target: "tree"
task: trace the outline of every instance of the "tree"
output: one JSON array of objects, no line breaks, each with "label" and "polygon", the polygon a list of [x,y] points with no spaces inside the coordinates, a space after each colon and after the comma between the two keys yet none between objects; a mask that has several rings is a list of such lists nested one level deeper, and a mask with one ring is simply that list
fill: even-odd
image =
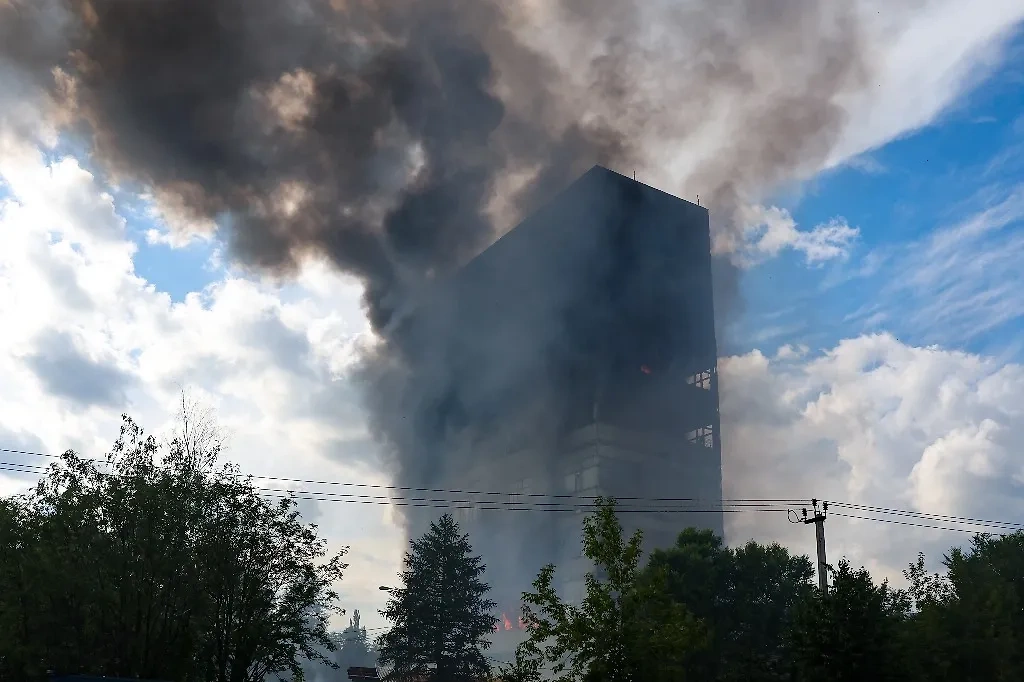
[{"label": "tree", "polygon": [[27,551],[31,543],[24,504],[18,499],[0,499],[0,556],[0,680],[16,679],[24,674],[29,655],[27,644],[28,613],[35,607],[35,595],[30,592],[23,566],[13,558]]},{"label": "tree", "polygon": [[541,682],[541,659],[534,654],[528,642],[518,645],[513,661],[499,665],[497,678],[497,682]]},{"label": "tree", "polygon": [[1001,537],[976,535],[968,549],[953,548],[944,559],[945,574],[930,574],[925,570],[923,554],[905,572],[914,602],[914,614],[909,627],[914,647],[917,678],[923,680],[1003,681],[1024,679],[1024,535],[1023,531]]},{"label": "tree", "polygon": [[525,655],[551,667],[559,682],[631,682],[684,679],[686,662],[693,652],[704,645],[705,633],[703,628],[682,605],[667,598],[665,571],[654,570],[642,575],[639,570],[642,536],[640,530],[627,540],[616,516],[614,500],[602,498],[597,501],[597,510],[583,522],[583,554],[595,564],[595,571],[586,575],[586,595],[580,605],[566,603],[557,594],[554,583],[555,567],[550,564],[541,570],[531,592],[523,594],[523,616],[531,635],[523,650]]},{"label": "tree", "polygon": [[196,437],[187,448],[171,443],[163,448],[125,415],[119,437],[102,467],[69,451],[53,466],[30,494],[7,502],[0,509],[0,528],[21,550],[0,553],[0,633],[12,635],[0,642],[0,662],[16,679],[30,679],[51,668],[64,672],[208,682],[262,680],[265,674],[298,670],[300,657],[317,655],[313,648],[328,641],[326,627],[329,614],[338,610],[333,584],[342,576],[344,550],[330,557],[314,526],[303,525],[291,498],[272,502],[234,468],[213,469],[216,456]]},{"label": "tree", "polygon": [[688,669],[693,677],[704,680],[781,680],[788,676],[786,638],[794,607],[810,593],[813,568],[807,556],[793,556],[779,544],[761,545],[752,541],[737,549],[728,548],[711,531],[689,528],[680,533],[674,547],[653,551],[646,571],[663,571],[667,577],[667,591],[671,598],[684,606],[709,629],[708,647],[692,656]]},{"label": "tree", "polygon": [[402,587],[393,589],[386,608],[380,613],[394,624],[378,641],[378,656],[382,667],[388,670],[385,679],[400,681],[418,677],[446,682],[457,682],[483,679],[490,671],[483,652],[490,644],[488,637],[498,621],[490,612],[497,605],[486,597],[490,587],[481,579],[486,568],[479,557],[473,555],[468,537],[462,533],[451,515],[447,514],[432,524],[426,535],[410,542],[410,551],[404,556],[404,569],[401,574]]},{"label": "tree", "polygon": [[325,542],[316,535],[316,527],[303,524],[293,499],[285,498],[272,503],[259,494],[250,479],[242,478],[235,469],[215,483],[210,509],[210,533],[206,534],[204,569],[206,591],[212,607],[198,662],[209,680],[262,680],[265,675],[287,671],[295,675],[301,674],[301,659],[331,663],[321,649],[334,650],[327,628],[330,613],[340,613],[333,587],[345,568],[343,551],[321,563],[326,554]]},{"label": "tree", "polygon": [[891,588],[886,581],[876,586],[866,569],[855,570],[844,559],[832,573],[830,587],[825,595],[816,591],[797,607],[789,637],[794,679],[800,682],[851,682],[863,680],[902,681],[907,677],[907,663],[903,635],[911,604],[908,593]]}]

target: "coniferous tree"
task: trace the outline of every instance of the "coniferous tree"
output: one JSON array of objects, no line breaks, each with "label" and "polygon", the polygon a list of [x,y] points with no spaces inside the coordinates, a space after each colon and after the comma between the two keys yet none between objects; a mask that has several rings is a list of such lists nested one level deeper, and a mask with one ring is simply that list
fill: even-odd
[{"label": "coniferous tree", "polygon": [[394,624],[378,641],[378,658],[386,679],[398,682],[415,678],[448,682],[467,682],[484,678],[490,673],[483,651],[490,645],[488,637],[498,621],[490,612],[497,605],[486,597],[490,587],[483,581],[484,566],[480,557],[472,555],[472,548],[467,535],[463,534],[449,513],[433,524],[423,537],[413,541],[405,556],[401,587],[393,589],[386,608],[380,613]]}]

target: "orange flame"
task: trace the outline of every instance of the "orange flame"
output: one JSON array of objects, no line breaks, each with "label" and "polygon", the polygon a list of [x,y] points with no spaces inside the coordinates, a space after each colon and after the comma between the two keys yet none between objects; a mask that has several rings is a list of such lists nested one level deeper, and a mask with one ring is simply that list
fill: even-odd
[{"label": "orange flame", "polygon": [[507,631],[512,629],[512,624],[505,613],[503,613],[502,616],[503,621],[504,625],[504,629]]}]

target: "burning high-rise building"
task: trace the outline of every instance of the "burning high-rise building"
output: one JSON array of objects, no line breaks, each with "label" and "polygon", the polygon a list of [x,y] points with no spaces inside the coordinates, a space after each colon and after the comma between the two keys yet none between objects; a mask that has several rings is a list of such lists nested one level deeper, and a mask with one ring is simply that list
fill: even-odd
[{"label": "burning high-rise building", "polygon": [[[420,477],[436,488],[505,494],[465,497],[475,503],[456,515],[487,563],[487,578],[503,611],[498,629],[517,629],[519,596],[546,562],[554,562],[566,598],[580,599],[587,565],[579,542],[583,512],[541,511],[545,504],[565,510],[575,499],[539,496],[642,498],[622,503],[622,507],[652,509],[651,498],[702,499],[705,510],[721,499],[721,464],[709,220],[708,210],[597,166],[483,252],[431,295],[432,301],[409,324],[409,337],[436,338],[439,323],[447,327],[445,349],[424,342],[421,347],[437,357],[418,360],[418,367],[443,367],[444,385],[436,388],[429,409],[420,409],[419,433],[444,451]],[[626,529],[642,528],[646,547],[669,545],[686,525],[723,531],[721,512],[638,511],[620,516]]]}]

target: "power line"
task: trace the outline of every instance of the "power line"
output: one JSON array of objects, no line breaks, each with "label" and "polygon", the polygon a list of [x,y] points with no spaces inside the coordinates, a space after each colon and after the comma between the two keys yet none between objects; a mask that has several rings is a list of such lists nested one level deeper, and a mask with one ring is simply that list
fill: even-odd
[{"label": "power line", "polygon": [[[249,474],[242,474],[240,476],[261,480],[312,485],[324,485],[406,492],[507,497],[560,499],[565,500],[596,500],[601,496],[547,493],[532,493],[505,491],[488,491],[401,486],[328,480],[305,479]],[[697,498],[669,497],[652,497],[633,496],[616,498],[616,502],[689,502],[702,503],[733,502],[799,505],[805,502],[805,498],[725,498],[718,500],[712,500]],[[0,452],[55,458],[62,457],[57,455],[0,448]],[[85,461],[107,464],[106,460],[91,458],[78,458]]]},{"label": "power line", "polygon": [[[853,519],[881,522],[885,523],[947,531],[968,532],[978,534],[979,530],[968,528],[963,528],[947,527],[916,523],[891,519],[845,514],[833,511],[830,515]],[[987,534],[1001,536],[1010,534],[1008,533],[996,533],[984,533]]]},{"label": "power line", "polygon": [[[398,496],[374,496],[340,493],[324,493],[316,491],[259,488],[262,497],[269,499],[287,499],[364,504],[387,505],[416,508],[467,509],[498,511],[539,511],[563,513],[571,513],[596,508],[596,504],[586,503],[570,506],[537,506],[545,503],[534,503],[530,506],[520,502],[485,501],[414,498]],[[686,507],[646,507],[634,508],[623,506],[616,508],[619,513],[703,513],[790,512],[793,505],[782,508],[773,508],[760,503],[741,502],[731,503],[723,501],[723,506],[708,508]],[[940,526],[833,512],[833,515],[852,519],[882,522],[928,529],[978,533],[977,529]],[[0,470],[18,470],[6,468],[12,463],[0,462]],[[34,465],[16,465],[38,469],[44,468]]]},{"label": "power line", "polygon": [[840,507],[864,512],[889,514],[942,522],[959,522],[1017,529],[1024,529],[1024,524],[1006,521],[990,520],[966,517],[936,514],[859,504],[838,502],[829,502],[834,507]]},{"label": "power line", "polygon": [[[283,495],[267,495],[268,498],[306,500],[363,504],[376,504],[423,508],[457,509],[468,509],[488,511],[505,511],[573,513],[585,510],[593,510],[598,508],[596,504],[583,504],[570,507],[546,507],[526,506],[514,503],[482,502],[455,503],[451,501],[408,501],[403,498],[390,498],[397,501],[379,500],[345,499]],[[765,512],[780,513],[785,512],[789,509],[753,508],[730,509],[722,508],[671,507],[646,507],[632,508],[617,505],[615,510],[617,514],[624,513],[724,513]]]},{"label": "power line", "polygon": [[[394,500],[399,499],[416,502],[434,502],[474,504],[480,504],[481,500],[465,499],[444,499],[381,495],[375,495],[294,489],[260,488],[260,490],[269,493],[280,493],[304,495],[316,495],[320,501],[342,501],[348,499]],[[617,503],[623,500],[648,503],[657,502],[666,502],[676,504],[676,507],[657,507],[657,509],[688,509],[692,507],[678,506],[681,502],[720,505],[732,507],[753,507],[757,508],[778,507],[777,511],[786,511],[780,505],[752,500],[704,500],[681,498],[677,500],[670,498],[616,498]],[[508,493],[508,501],[483,501],[484,504],[499,504],[513,506],[531,505],[540,508],[565,506],[565,502],[548,502],[520,501],[518,493]],[[552,495],[550,497],[574,500],[586,500],[580,506],[596,507],[597,497],[587,496],[574,497],[570,496]],[[793,502],[783,506],[788,508],[801,503]],[[533,497],[540,497],[545,495],[539,494]]]},{"label": "power line", "polygon": [[[569,506],[562,502],[554,503],[525,503],[517,501],[482,501],[463,499],[420,498],[399,496],[374,496],[349,493],[322,493],[314,491],[256,488],[263,498],[270,499],[287,499],[413,507],[510,511],[540,511],[568,513],[598,508],[596,502],[585,502]],[[617,507],[617,512],[626,513],[706,513],[767,512],[784,512],[789,508],[771,508],[761,504],[746,504],[740,503],[729,509],[716,507],[706,508],[683,506],[637,507],[625,506]],[[38,473],[23,471],[15,464],[0,461],[0,471],[10,471],[20,473]],[[116,476],[117,474],[100,473],[105,476]]]},{"label": "power line", "polygon": [[[393,491],[407,493],[424,493],[488,497],[505,497],[507,500],[490,500],[444,499],[383,495],[379,496],[288,488],[258,488],[265,498],[280,499],[291,497],[297,500],[455,509],[469,509],[515,511],[548,511],[566,513],[595,508],[598,496],[545,493],[527,493],[430,488],[243,474],[238,474],[255,480]],[[714,500],[694,498],[642,497],[616,497],[617,511],[628,513],[704,513],[783,512],[806,503],[803,498],[725,498]],[[954,523],[1004,530],[1024,530],[1024,523],[935,514],[846,502],[828,501],[831,506],[856,511],[947,523]],[[977,529],[946,526],[833,512],[835,516],[930,529],[978,533]],[[18,473],[44,473],[47,467],[22,463],[0,462],[0,469]],[[57,459],[58,455],[0,447],[0,452]],[[681,507],[651,506],[654,503],[685,503],[703,506]],[[83,461],[108,464],[106,459],[78,458]],[[541,499],[558,500],[562,502],[537,502]],[[97,472],[109,476],[117,473]]]}]

